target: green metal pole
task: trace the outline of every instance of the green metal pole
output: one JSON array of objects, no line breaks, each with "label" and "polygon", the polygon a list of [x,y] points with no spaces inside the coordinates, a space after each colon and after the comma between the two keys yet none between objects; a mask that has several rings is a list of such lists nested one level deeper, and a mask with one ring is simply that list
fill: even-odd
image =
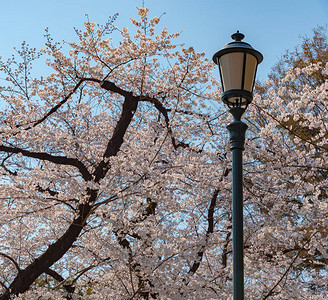
[{"label": "green metal pole", "polygon": [[233,243],[233,300],[244,300],[244,256],[243,251],[244,247],[243,242],[243,180],[242,157],[242,153],[244,149],[245,134],[248,126],[240,120],[240,118],[245,109],[238,107],[234,107],[229,110],[234,115],[234,121],[227,126],[228,131],[229,129],[230,142],[232,153],[232,209]]}]

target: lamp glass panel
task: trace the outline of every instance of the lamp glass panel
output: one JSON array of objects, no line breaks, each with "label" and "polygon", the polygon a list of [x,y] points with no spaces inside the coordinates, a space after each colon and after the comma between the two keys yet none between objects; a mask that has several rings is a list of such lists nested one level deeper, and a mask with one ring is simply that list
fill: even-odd
[{"label": "lamp glass panel", "polygon": [[226,91],[234,89],[242,89],[242,83],[243,63],[244,53],[240,52],[235,52],[233,53],[228,53],[221,56],[219,60],[220,62],[220,68],[222,79],[223,91]]},{"label": "lamp glass panel", "polygon": [[253,85],[256,69],[257,65],[257,61],[256,57],[251,54],[247,53],[246,56],[245,74],[244,85],[243,89],[248,91],[251,92],[252,92]]}]

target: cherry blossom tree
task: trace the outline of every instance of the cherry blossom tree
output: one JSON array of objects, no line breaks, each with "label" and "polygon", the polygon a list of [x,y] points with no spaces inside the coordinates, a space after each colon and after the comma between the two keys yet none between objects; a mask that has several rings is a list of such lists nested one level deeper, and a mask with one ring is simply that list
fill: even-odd
[{"label": "cherry blossom tree", "polygon": [[312,299],[327,299],[328,248],[327,237],[327,219],[328,213],[327,198],[327,158],[327,127],[328,75],[327,38],[324,27],[315,28],[313,37],[303,39],[301,46],[293,53],[288,52],[269,75],[269,80],[260,87],[261,96],[255,97],[254,108],[248,117],[251,124],[252,136],[249,140],[249,175],[244,184],[250,193],[248,201],[252,202],[254,206],[249,211],[252,220],[247,227],[252,237],[249,251],[254,255],[250,261],[259,271],[258,280],[262,281],[267,287],[258,293],[258,299],[274,298],[279,299],[301,299],[306,297]]},{"label": "cherry blossom tree", "polygon": [[[148,19],[147,9],[141,7],[138,11],[139,20],[131,20],[136,29],[132,37],[124,27],[120,32],[122,42],[116,47],[109,36],[114,29],[114,17],[103,27],[96,27],[95,23],[85,22],[85,31],[76,30],[79,42],[63,44],[55,43],[47,32],[46,49],[41,53],[48,56],[47,64],[55,71],[47,77],[36,79],[32,77],[31,63],[41,54],[25,45],[17,52],[22,61],[12,58],[0,65],[7,81],[2,88],[2,97],[5,107],[1,113],[2,134],[1,157],[2,183],[1,247],[3,299],[27,292],[26,297],[43,297],[78,294],[96,299],[105,294],[109,299],[158,297],[162,295],[186,295],[197,286],[206,286],[207,279],[191,284],[208,245],[214,245],[211,235],[214,230],[214,211],[218,196],[218,191],[229,171],[222,161],[218,169],[221,152],[224,148],[217,132],[217,113],[205,109],[207,101],[213,101],[211,82],[212,64],[193,49],[176,46],[171,42],[179,34],[169,34],[166,29],[157,32],[155,28],[160,18]],[[226,214],[227,205],[223,205],[222,214]],[[221,227],[230,226],[223,221]],[[71,48],[65,55],[65,47]]]},{"label": "cherry blossom tree", "polygon": [[[230,299],[232,295],[231,241],[231,159],[225,126],[230,120],[225,108],[219,104],[220,92],[217,81],[213,75],[214,65],[204,54],[177,44],[178,34],[169,34],[167,29],[159,29],[160,17],[149,18],[147,8],[139,8],[138,19],[130,19],[134,29],[116,29],[114,15],[103,27],[87,21],[83,31],[76,30],[77,42],[56,43],[47,31],[45,49],[39,52],[24,43],[15,56],[0,64],[4,80],[1,87],[2,108],[0,114],[1,134],[0,157],[1,179],[0,252],[0,299]],[[287,105],[281,106],[281,95],[267,82],[268,96],[256,96],[247,118],[251,129],[245,153],[245,235],[246,291],[247,299],[325,299],[327,295],[327,131],[327,79],[315,87],[303,86],[299,91],[289,91],[291,99]],[[278,84],[292,82],[301,74],[317,71],[327,75],[328,66],[318,63],[290,70]],[[287,119],[301,120],[303,125],[314,130],[315,135],[305,140],[296,135]],[[36,59],[45,59],[51,73],[43,77],[33,77],[32,65]],[[257,118],[260,110],[263,119]]]}]

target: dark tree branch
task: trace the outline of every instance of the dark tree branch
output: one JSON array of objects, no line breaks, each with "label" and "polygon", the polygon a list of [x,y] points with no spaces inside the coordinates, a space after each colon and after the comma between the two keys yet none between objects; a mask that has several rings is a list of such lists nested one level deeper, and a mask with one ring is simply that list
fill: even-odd
[{"label": "dark tree branch", "polygon": [[[99,265],[100,263],[96,265],[91,265],[78,272],[78,274],[72,281],[72,283],[74,283],[83,275],[90,270],[91,270]],[[104,262],[110,260],[110,257],[106,258],[101,261]]]},{"label": "dark tree branch", "polygon": [[263,300],[264,300],[273,295],[276,288],[287,275],[289,272],[291,268],[302,252],[307,244],[311,241],[312,237],[318,232],[316,230],[310,237],[304,241],[302,246],[295,257],[294,258],[289,265],[281,277],[276,283],[270,290],[262,299]]},{"label": "dark tree branch", "polygon": [[[217,198],[219,194],[220,189],[218,188],[216,189],[215,189],[211,199],[208,211],[207,219],[208,225],[205,237],[205,241],[203,245],[201,247],[196,256],[197,256],[196,260],[194,261],[187,274],[190,276],[194,275],[198,269],[203,258],[203,257],[208,240],[210,236],[214,231],[214,214],[217,201]],[[232,169],[226,168],[222,177],[221,182],[225,176],[226,178],[231,170]],[[189,282],[190,281],[185,280],[185,281],[186,286]]]},{"label": "dark tree branch", "polygon": [[130,97],[132,96],[132,92],[129,92],[122,89],[112,82],[107,80],[102,80],[104,81],[94,78],[83,78],[80,80],[88,81],[92,82],[99,83],[101,87],[102,88],[106,90],[120,95],[124,97]]},{"label": "dark tree branch", "polygon": [[255,105],[258,109],[262,111],[270,117],[275,121],[283,128],[289,132],[291,134],[302,140],[304,142],[310,144],[315,147],[318,148],[322,149],[324,151],[328,151],[328,150],[326,145],[322,146],[319,145],[309,139],[306,139],[299,134],[294,130],[290,129],[287,125],[284,124],[280,121],[273,115],[271,114],[266,110],[255,104]]},{"label": "dark tree branch", "polygon": [[232,252],[233,251],[228,251],[228,246],[231,241],[231,236],[232,230],[231,232],[232,227],[230,224],[227,229],[228,229],[228,232],[226,236],[226,241],[223,247],[221,258],[221,263],[223,266],[223,268],[226,268],[227,266],[228,254]]},{"label": "dark tree branch", "polygon": [[138,104],[137,98],[133,96],[131,92],[126,92],[118,87],[113,83],[108,81],[103,81],[101,87],[107,90],[124,96],[124,101],[122,111],[118,122],[117,123],[112,136],[108,143],[107,147],[103,156],[103,159],[98,166],[94,172],[95,182],[99,182],[103,178],[104,178],[109,168],[109,158],[117,155],[120,148],[123,143],[123,138],[125,134],[127,129],[131,122],[136,111]]},{"label": "dark tree branch", "polygon": [[87,181],[91,180],[91,175],[88,171],[84,164],[79,161],[78,159],[72,158],[68,158],[64,156],[57,156],[51,155],[47,153],[41,152],[33,152],[19,148],[15,147],[10,147],[2,145],[0,145],[0,151],[8,153],[14,153],[16,154],[20,153],[24,156],[52,162],[56,164],[73,166],[77,168],[80,172],[84,179]]},{"label": "dark tree branch", "polygon": [[9,173],[9,174],[13,176],[17,176],[17,171],[14,171],[14,172],[8,169],[5,165],[5,161],[13,155],[13,153],[9,153],[7,157],[6,157],[2,160],[1,165],[5,171]]},{"label": "dark tree branch", "polygon": [[[79,80],[79,81],[68,95],[61,101],[56,105],[45,115],[40,119],[36,121],[31,125],[23,129],[25,130],[29,130],[35,127],[44,121],[50,116],[57,111],[60,107],[66,103],[69,99],[76,91],[86,79],[83,78]],[[15,127],[19,128],[23,126],[22,125],[18,125]]]},{"label": "dark tree branch", "polygon": [[[58,273],[55,271],[49,268],[49,269],[45,271],[45,275],[46,274],[50,276],[60,283],[65,282],[66,282],[64,278]],[[74,293],[75,289],[71,284],[63,284],[63,286],[68,293]]]},{"label": "dark tree branch", "polygon": [[0,284],[6,292],[9,292],[9,290],[7,286],[1,281],[0,280]]},{"label": "dark tree branch", "polygon": [[[104,89],[123,96],[125,99],[132,98],[136,103],[136,107],[138,102],[147,102],[152,103],[159,112],[163,115],[168,132],[171,137],[171,141],[174,148],[177,149],[180,147],[185,148],[189,148],[189,145],[183,142],[177,142],[174,136],[171,128],[168,114],[171,110],[164,107],[162,103],[156,98],[145,96],[135,96],[130,92],[124,90],[119,87],[112,82],[105,80],[106,81],[101,81],[97,79],[91,78],[84,78],[84,80],[89,81],[100,83],[102,88]],[[179,111],[179,112],[191,115],[193,113],[186,111]],[[200,152],[203,150],[199,150],[196,152]]]},{"label": "dark tree branch", "polygon": [[97,80],[93,80],[100,83],[101,83],[101,87],[106,90],[109,91],[116,93],[123,96],[123,97],[128,98],[128,97],[132,97],[132,92],[129,92],[122,89],[116,85],[112,82],[106,80],[101,82]]},{"label": "dark tree branch", "polygon": [[0,252],[0,255],[6,258],[12,262],[16,268],[19,273],[20,269],[20,268],[18,264],[13,258],[8,255],[4,253]]},{"label": "dark tree branch", "polygon": [[143,96],[138,98],[139,101],[143,101],[147,102],[152,103],[159,112],[163,115],[168,132],[171,137],[171,141],[174,148],[176,149],[181,146],[181,147],[186,148],[187,146],[187,144],[182,143],[184,142],[177,143],[173,135],[172,129],[171,128],[168,114],[169,110],[165,108],[161,102],[157,99]]},{"label": "dark tree branch", "polygon": [[[134,262],[133,255],[129,240],[125,237],[128,235],[139,240],[143,239],[136,233],[129,234],[123,230],[115,230],[114,232],[117,238],[118,242],[122,248],[128,251],[129,259],[129,264],[132,269],[135,273],[138,279],[138,289],[134,293],[129,299],[133,299],[139,294],[142,299],[149,299],[149,295],[153,299],[157,299],[158,294],[153,292],[148,291],[145,288],[145,283],[152,287],[154,286],[150,280],[151,279],[144,278],[140,269],[140,263]],[[147,197],[147,206],[140,216],[133,220],[132,219],[132,223],[136,224],[144,221],[148,216],[156,214],[157,203],[151,199]]]},{"label": "dark tree branch", "polygon": [[46,189],[43,188],[39,185],[36,187],[38,192],[43,193],[47,193],[51,196],[56,196],[60,193],[59,192],[51,190],[48,186]]},{"label": "dark tree branch", "polygon": [[79,81],[69,94],[61,101],[48,112],[44,117],[37,121],[29,128],[25,128],[28,129],[29,129],[32,127],[34,127],[41,123],[45,120],[51,115],[57,111],[60,107],[68,101],[68,100],[75,92],[85,80],[86,79],[80,79]]},{"label": "dark tree branch", "polygon": [[[170,122],[168,114],[171,110],[164,107],[163,105],[158,99],[150,97],[143,96],[139,96],[137,101],[141,101],[148,102],[154,104],[155,108],[163,115],[165,122],[166,127],[169,134],[171,138],[172,146],[173,144],[174,149],[178,149],[179,147],[186,148],[190,148],[189,144],[182,142],[177,142],[173,134],[172,129],[170,125]],[[203,150],[196,150],[199,154]]]},{"label": "dark tree branch", "polygon": [[196,260],[193,263],[191,267],[188,272],[189,275],[194,275],[198,269],[202,260],[207,243],[210,236],[214,231],[214,213],[218,195],[219,193],[219,189],[216,189],[213,194],[211,200],[208,210],[208,214],[207,218],[208,226],[205,237],[205,241],[200,250],[198,251]]}]

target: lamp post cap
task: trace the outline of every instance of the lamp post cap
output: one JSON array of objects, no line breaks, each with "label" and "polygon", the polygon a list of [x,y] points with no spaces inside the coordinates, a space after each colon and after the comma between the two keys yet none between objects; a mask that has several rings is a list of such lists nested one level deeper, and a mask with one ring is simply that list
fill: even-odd
[{"label": "lamp post cap", "polygon": [[244,39],[245,35],[239,32],[239,30],[237,30],[237,32],[231,35],[231,38],[236,41],[236,42],[241,41]]},{"label": "lamp post cap", "polygon": [[218,51],[214,54],[213,59],[214,63],[219,64],[218,59],[225,54],[235,52],[240,52],[249,53],[253,55],[257,58],[257,63],[260,64],[263,60],[263,56],[260,52],[256,50],[249,44],[241,40],[245,37],[245,36],[237,30],[237,32],[231,35],[232,41],[225,45],[222,49]]}]

